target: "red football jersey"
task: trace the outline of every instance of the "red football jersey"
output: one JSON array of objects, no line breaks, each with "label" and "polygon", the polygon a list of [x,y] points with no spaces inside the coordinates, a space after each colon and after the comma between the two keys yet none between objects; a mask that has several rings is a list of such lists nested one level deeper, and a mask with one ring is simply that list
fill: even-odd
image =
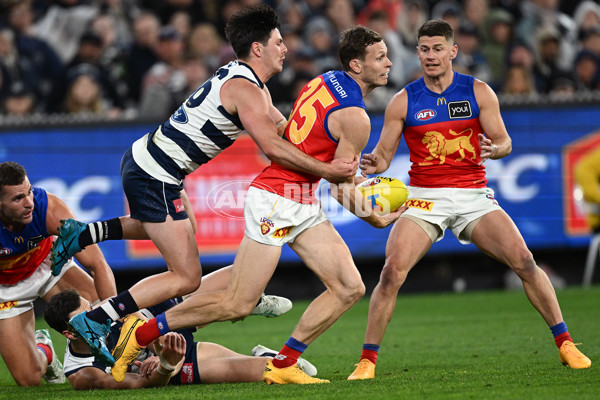
[{"label": "red football jersey", "polygon": [[[330,133],[327,124],[328,117],[331,112],[344,107],[358,107],[365,109],[361,91],[358,85],[349,75],[342,71],[331,71],[315,78],[304,87],[295,103],[287,125],[284,132],[284,138],[305,153],[323,162],[332,162],[338,142]],[[321,177],[287,168],[273,162],[256,177],[251,186],[272,192],[301,203],[313,203],[315,199],[314,194]]]}]

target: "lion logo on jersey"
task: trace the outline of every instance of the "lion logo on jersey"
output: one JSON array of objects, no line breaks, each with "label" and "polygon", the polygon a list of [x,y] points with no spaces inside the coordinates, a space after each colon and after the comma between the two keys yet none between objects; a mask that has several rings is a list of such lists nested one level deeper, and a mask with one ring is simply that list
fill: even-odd
[{"label": "lion logo on jersey", "polygon": [[434,131],[430,131],[426,132],[422,140],[422,142],[431,154],[418,164],[421,165],[431,165],[433,164],[432,160],[439,159],[439,164],[444,164],[447,157],[455,153],[457,153],[461,156],[454,161],[458,162],[462,161],[466,156],[466,151],[472,154],[471,160],[476,160],[477,156],[474,148],[470,141],[473,131],[471,127],[459,133],[449,130],[449,133],[456,138],[446,139],[442,133]]}]

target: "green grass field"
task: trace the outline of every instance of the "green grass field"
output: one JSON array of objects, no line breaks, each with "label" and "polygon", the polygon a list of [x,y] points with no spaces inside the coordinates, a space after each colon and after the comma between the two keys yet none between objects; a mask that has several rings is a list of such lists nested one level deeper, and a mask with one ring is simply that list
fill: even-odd
[{"label": "green grass field", "polygon": [[[319,368],[319,377],[330,379],[331,384],[302,386],[269,386],[261,382],[238,384],[199,385],[125,391],[111,391],[75,392],[68,383],[61,385],[42,384],[39,388],[20,388],[15,385],[4,364],[0,362],[0,399],[196,399],[361,399],[600,399],[600,348],[598,340],[600,329],[600,286],[587,290],[572,288],[559,291],[558,295],[566,322],[575,341],[584,343],[579,347],[594,363],[589,370],[572,370],[561,365],[550,331],[521,291],[513,292],[500,291],[410,295],[399,295],[394,318],[389,326],[380,352],[376,380],[346,382],[359,357],[366,323],[368,299],[364,299],[307,349],[305,356]],[[258,343],[278,350],[288,337],[308,302],[299,300],[289,313],[277,319],[252,317],[236,324],[226,323],[214,324],[195,333],[197,340],[214,341],[246,354]],[[65,343],[62,337],[54,335],[55,345],[62,355]],[[44,320],[38,320],[38,327],[45,327]]]}]

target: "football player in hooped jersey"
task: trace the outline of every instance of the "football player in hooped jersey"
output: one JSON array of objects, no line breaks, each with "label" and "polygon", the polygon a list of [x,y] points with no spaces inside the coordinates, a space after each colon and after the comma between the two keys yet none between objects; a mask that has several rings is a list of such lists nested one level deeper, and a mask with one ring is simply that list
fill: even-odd
[{"label": "football player in hooped jersey", "polygon": [[87,300],[95,302],[99,297],[106,298],[117,294],[113,274],[97,246],[92,246],[75,256],[92,273],[94,280],[70,260],[57,277],[51,275],[50,268],[50,250],[60,219],[72,217],[73,213],[62,200],[40,188],[32,186],[23,167],[15,162],[2,162],[0,166],[0,353],[16,383],[20,386],[38,386],[43,378],[49,383],[62,383],[65,379],[61,364],[54,350],[49,333],[44,329],[36,331],[33,302],[39,297],[47,301],[51,296],[63,290],[77,288]]},{"label": "football player in hooped jersey", "polygon": [[[53,272],[57,273],[65,261],[73,254],[88,245],[106,240],[137,239],[151,239],[160,251],[168,266],[168,271],[148,277],[95,310],[75,316],[70,323],[72,329],[80,334],[97,356],[110,366],[114,361],[103,340],[109,328],[107,321],[114,321],[138,310],[172,298],[189,294],[199,287],[201,279],[201,268],[197,245],[194,238],[195,226],[185,210],[191,205],[183,187],[183,178],[215,157],[232,144],[245,130],[269,158],[283,165],[335,181],[340,181],[354,175],[358,168],[358,158],[327,163],[307,155],[280,137],[286,121],[283,116],[273,105],[265,82],[281,71],[287,49],[283,43],[276,14],[269,6],[261,5],[243,9],[233,15],[226,26],[226,33],[239,59],[221,68],[189,97],[183,105],[165,123],[135,142],[122,158],[121,171],[124,189],[132,215],[89,224],[68,220],[62,223],[59,237],[52,250]],[[122,379],[125,371],[119,368],[112,368],[114,379]]]},{"label": "football player in hooped jersey", "polygon": [[384,333],[393,313],[398,291],[410,270],[444,234],[446,228],[450,228],[461,243],[473,243],[484,252],[509,266],[521,279],[529,300],[550,327],[558,347],[560,360],[572,368],[588,368],[592,362],[575,347],[564,322],[554,290],[545,272],[537,266],[520,233],[511,219],[499,206],[492,190],[486,187],[484,161],[504,157],[511,153],[511,141],[502,119],[496,95],[487,84],[472,77],[454,72],[451,64],[459,49],[453,42],[453,29],[445,21],[433,20],[424,24],[418,32],[417,52],[424,76],[397,93],[386,108],[384,125],[380,139],[372,153],[363,155],[361,166],[364,175],[384,172],[389,167],[403,133],[409,149],[411,163],[408,209],[395,224],[391,231],[386,248],[386,259],[379,282],[371,296],[366,334],[361,359],[354,372],[348,379],[374,379],[375,365]]},{"label": "football player in hooped jersey", "polygon": [[[363,296],[365,288],[348,248],[325,215],[314,193],[320,177],[311,174],[298,172],[273,161],[253,182],[247,194],[245,206],[246,230],[234,262],[231,280],[226,290],[196,295],[144,324],[132,335],[133,349],[140,349],[165,332],[188,326],[200,326],[211,322],[237,319],[248,314],[264,290],[276,267],[281,253],[281,246],[287,243],[322,281],[327,289],[309,305],[291,336],[282,349],[266,366],[263,378],[267,383],[286,384],[306,384],[323,383],[329,381],[309,376],[298,368],[297,359],[312,342]],[[304,87],[296,102],[285,131],[286,139],[301,150],[324,161],[342,158],[351,158],[359,154],[367,143],[370,132],[370,121],[365,109],[363,98],[374,89],[387,83],[391,63],[387,56],[387,48],[380,35],[365,27],[356,27],[342,32],[339,45],[339,54],[344,71],[331,71],[315,78]],[[383,216],[376,215],[355,186],[353,178],[349,178],[346,183],[340,184],[338,199],[353,212],[376,227],[384,228],[396,220],[404,208]],[[135,353],[129,358],[135,360]]]}]

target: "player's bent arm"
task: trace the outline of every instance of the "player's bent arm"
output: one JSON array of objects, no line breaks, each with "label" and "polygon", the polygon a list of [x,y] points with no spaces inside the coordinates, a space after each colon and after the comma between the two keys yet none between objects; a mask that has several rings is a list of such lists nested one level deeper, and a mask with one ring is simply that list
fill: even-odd
[{"label": "player's bent arm", "polygon": [[[511,153],[512,149],[512,141],[507,131],[500,112],[499,102],[497,97],[493,90],[485,83],[476,79],[474,83],[474,91],[477,103],[480,110],[479,121],[485,135],[491,141],[488,158],[495,159],[499,159],[505,157]],[[482,147],[482,157],[486,149]]]},{"label": "player's bent arm", "polygon": [[372,153],[374,157],[375,161],[374,169],[369,174],[382,173],[388,169],[399,145],[404,127],[406,117],[408,97],[404,88],[392,98],[388,104],[385,111],[383,128],[378,142]]},{"label": "player's bent arm", "polygon": [[[329,130],[334,137],[338,139],[338,145],[334,157],[337,158],[345,158],[352,157],[360,153],[364,148],[368,141],[371,127],[369,117],[363,109],[353,107],[349,107],[335,111],[329,116],[328,123]],[[355,182],[355,176],[342,183],[331,185],[331,195],[345,208],[358,217],[377,228],[383,228],[394,222],[397,217],[391,216],[381,216],[374,212],[372,208],[356,187]]]},{"label": "player's bent arm", "polygon": [[283,114],[272,104],[272,100],[270,94],[267,87],[265,85],[265,92],[267,96],[270,111],[270,115],[276,126],[278,136],[282,137],[287,124],[287,120]]},{"label": "player's bent arm", "polygon": [[68,379],[73,388],[77,390],[108,389],[132,389],[154,387],[166,386],[172,376],[160,374],[156,368],[149,376],[144,376],[134,373],[126,373],[123,382],[116,382],[111,374],[94,367],[85,367],[69,376]]},{"label": "player's bent arm", "polygon": [[[117,292],[114,275],[102,253],[97,245],[91,245],[75,255],[80,264],[89,271],[92,276],[97,293],[101,300],[115,296]],[[54,235],[58,235],[58,230],[61,219],[75,218],[72,212],[66,204],[55,195],[48,193],[48,204],[46,221],[46,225],[48,233]]]},{"label": "player's bent arm", "polygon": [[237,113],[244,127],[248,133],[267,157],[271,160],[286,167],[320,176],[329,181],[342,181],[354,175],[358,162],[353,161],[349,163],[343,162],[328,164],[307,155],[285,140],[281,139],[277,134],[277,129],[271,114],[271,104],[269,104],[267,95],[255,85],[245,80],[239,79],[232,79],[223,86],[221,93],[222,100],[229,112]]}]

